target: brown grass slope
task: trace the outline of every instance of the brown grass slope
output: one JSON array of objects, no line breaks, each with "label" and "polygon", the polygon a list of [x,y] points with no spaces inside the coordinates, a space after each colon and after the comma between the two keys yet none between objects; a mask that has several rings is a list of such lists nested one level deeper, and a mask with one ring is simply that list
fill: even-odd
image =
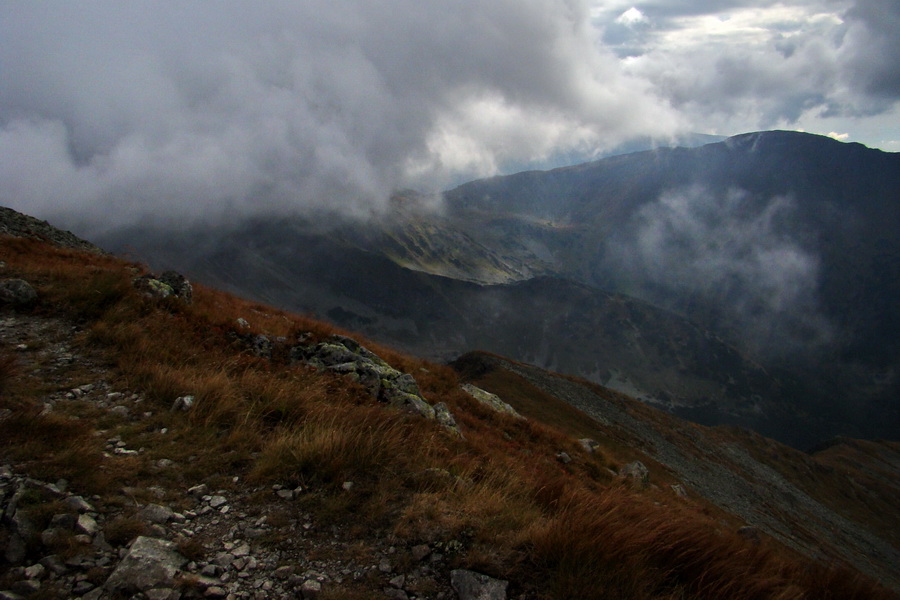
[{"label": "brown grass slope", "polygon": [[[40,368],[21,369],[7,343],[0,347],[0,460],[37,477],[66,479],[79,492],[111,497],[124,485],[138,490],[159,484],[184,488],[204,481],[215,487],[277,483],[311,485],[316,491],[304,500],[307,508],[337,522],[353,523],[362,539],[370,531],[387,531],[409,542],[454,543],[453,564],[509,579],[511,595],[530,598],[751,599],[897,598],[895,594],[846,565],[810,560],[766,538],[757,545],[734,533],[734,522],[702,501],[681,501],[665,488],[637,488],[612,475],[625,461],[651,451],[630,446],[637,437],[580,421],[575,413],[548,411],[524,421],[489,411],[460,390],[458,373],[360,340],[399,370],[414,374],[428,401],[448,403],[466,438],[457,438],[435,424],[380,404],[353,381],[290,362],[286,348],[300,339],[322,338],[335,332],[330,326],[195,285],[193,305],[143,298],[130,284],[142,267],[109,257],[53,247],[33,240],[0,237],[1,276],[25,278],[38,290],[38,303],[14,313],[5,308],[3,317],[59,321],[72,332],[66,343],[88,358],[84,378],[102,376],[123,389],[140,391],[149,417],[138,422],[114,418],[87,403],[74,401],[43,411],[43,397],[60,389]],[[249,321],[252,333],[285,338],[268,360],[250,352],[235,322],[240,317]],[[136,456],[105,456],[101,441],[114,435],[146,451]],[[581,451],[573,435],[591,435],[601,443],[597,455]],[[197,401],[189,413],[170,411],[174,398],[192,394]],[[150,467],[161,456],[175,458],[181,469],[161,472]],[[650,409],[634,409],[631,419],[653,418]],[[508,400],[522,403],[529,393],[525,386]],[[128,522],[109,535],[133,536]],[[574,457],[567,465],[555,459],[561,450]],[[347,479],[356,482],[351,494],[340,489]],[[165,427],[166,436],[149,434]],[[655,466],[653,478],[665,476]]]}]

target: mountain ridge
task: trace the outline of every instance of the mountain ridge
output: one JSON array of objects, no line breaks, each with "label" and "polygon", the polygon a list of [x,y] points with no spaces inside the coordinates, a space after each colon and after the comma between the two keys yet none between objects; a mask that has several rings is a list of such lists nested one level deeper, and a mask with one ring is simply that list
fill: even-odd
[{"label": "mountain ridge", "polygon": [[[891,307],[900,302],[900,251],[894,233],[899,221],[900,156],[797,132],[758,132],[697,148],[656,149],[543,172],[528,172],[469,183],[447,192],[443,214],[420,210],[413,192],[397,198],[386,216],[362,223],[330,217],[325,231],[311,218],[235,223],[226,231],[172,232],[141,227],[103,238],[102,245],[116,250],[130,244],[149,262],[182,270],[235,292],[324,317],[413,352],[444,361],[477,347],[578,375],[674,406],[706,408],[691,415],[702,422],[733,422],[731,407],[743,405],[743,415],[753,417],[756,404],[787,418],[766,427],[764,418],[753,426],[805,448],[837,434],[888,438],[900,430],[900,341],[900,321]],[[589,352],[612,346],[629,352],[620,332],[608,339],[591,332],[591,314],[574,315],[564,299],[572,288],[565,279],[595,288],[598,299],[611,292],[631,296],[640,313],[680,314],[708,337],[736,350],[747,365],[759,365],[770,377],[761,390],[730,392],[728,372],[720,371],[700,387],[678,377],[683,362],[700,365],[704,357],[670,348],[665,363],[647,369],[613,355],[595,361],[576,359],[565,336],[595,335]],[[522,324],[508,332],[467,311],[466,303],[509,324],[528,313],[530,343],[516,345]],[[515,283],[550,276],[560,278],[558,299],[547,285],[534,297],[515,293]],[[571,314],[565,335],[554,333],[544,320]],[[796,424],[813,416],[823,424],[807,431]],[[545,316],[530,309],[532,303],[546,307]],[[641,339],[652,340],[657,333],[646,328]],[[675,331],[661,331],[661,339],[678,337]]]}]

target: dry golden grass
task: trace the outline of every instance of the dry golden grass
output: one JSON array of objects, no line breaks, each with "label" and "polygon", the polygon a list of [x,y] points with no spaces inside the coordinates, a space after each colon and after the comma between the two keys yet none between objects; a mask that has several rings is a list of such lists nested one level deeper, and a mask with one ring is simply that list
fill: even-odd
[{"label": "dry golden grass", "polygon": [[[259,485],[276,482],[310,485],[317,491],[301,500],[319,511],[317,516],[352,523],[364,539],[368,528],[386,528],[410,542],[428,541],[447,555],[451,563],[506,577],[540,597],[627,599],[755,599],[895,598],[860,576],[800,560],[773,546],[753,546],[692,505],[659,505],[653,490],[635,490],[613,481],[605,468],[629,457],[624,441],[604,438],[577,414],[547,412],[523,387],[511,396],[526,396],[520,406],[547,421],[521,420],[491,412],[461,392],[455,372],[360,340],[396,368],[414,375],[428,400],[447,402],[466,436],[459,440],[436,425],[377,403],[356,383],[288,362],[285,348],[276,347],[271,361],[253,357],[236,322],[239,317],[250,322],[250,333],[284,337],[290,343],[308,331],[314,340],[342,332],[326,324],[279,311],[195,284],[193,305],[142,298],[130,285],[139,268],[112,258],[54,249],[26,240],[0,239],[9,274],[30,280],[41,293],[34,313],[60,315],[83,324],[87,334],[77,342],[106,360],[121,386],[141,393],[154,418],[141,424],[105,424],[129,443],[148,448],[140,458],[103,458],[90,413],[78,421],[64,415],[42,414],[34,390],[5,401],[13,414],[0,422],[0,452],[41,472],[69,478],[73,485],[111,496],[123,486],[163,480],[179,487],[205,479],[216,487],[229,485],[233,474]],[[107,539],[122,543],[143,532],[137,520],[123,517],[106,524]],[[591,458],[575,446],[574,436],[589,435],[601,442],[600,454]],[[174,398],[193,395],[196,405],[187,413],[170,411]],[[161,475],[149,466],[160,457],[175,460],[179,467]],[[329,590],[332,599],[366,597],[364,589]],[[0,362],[0,386],[15,379],[15,369]],[[563,449],[576,459],[564,466],[554,458]],[[362,513],[374,516],[363,524],[354,515]],[[342,490],[343,481],[354,481],[352,492]]]}]

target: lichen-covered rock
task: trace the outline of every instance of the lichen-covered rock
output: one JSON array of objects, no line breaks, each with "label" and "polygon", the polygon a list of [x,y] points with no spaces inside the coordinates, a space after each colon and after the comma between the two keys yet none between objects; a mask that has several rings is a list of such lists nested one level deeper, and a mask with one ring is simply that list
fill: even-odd
[{"label": "lichen-covered rock", "polygon": [[189,305],[192,301],[192,286],[188,280],[182,275],[174,271],[166,271],[159,276],[158,280],[167,285],[173,290],[174,295]]},{"label": "lichen-covered rock", "polygon": [[471,396],[482,404],[495,411],[513,416],[522,419],[524,418],[511,406],[502,400],[495,394],[489,392],[470,384],[464,384],[460,387]]},{"label": "lichen-covered rock", "polygon": [[436,421],[448,430],[459,436],[463,436],[456,422],[454,417],[446,403],[440,402],[433,406]]},{"label": "lichen-covered rock", "polygon": [[159,280],[151,275],[143,275],[133,280],[133,285],[140,293],[149,298],[158,299],[163,299],[174,295],[174,291],[171,286]]},{"label": "lichen-covered rock", "polygon": [[176,551],[174,544],[165,540],[140,536],[134,540],[128,552],[107,580],[104,587],[111,592],[135,593],[157,588],[173,588],[176,584],[175,578],[182,566],[187,562],[186,558]]},{"label": "lichen-covered rock", "polygon": [[31,285],[27,281],[20,279],[5,279],[0,282],[0,303],[9,304],[15,306],[26,306],[34,302],[37,297],[37,293]]},{"label": "lichen-covered rock", "polygon": [[[368,389],[373,396],[377,399],[431,420],[437,420],[436,410],[423,397],[420,389],[413,376],[393,368],[387,362],[352,339],[345,336],[335,335],[315,345],[300,345],[293,347],[290,353],[292,359],[350,377]],[[441,424],[458,433],[454,420],[445,404],[441,411]]]},{"label": "lichen-covered rock", "polygon": [[158,277],[151,275],[145,275],[138,277],[133,280],[133,286],[140,292],[147,297],[157,299],[162,299],[170,297],[175,297],[187,304],[191,304],[192,300],[192,287],[189,281],[182,275],[174,271],[167,271]]}]

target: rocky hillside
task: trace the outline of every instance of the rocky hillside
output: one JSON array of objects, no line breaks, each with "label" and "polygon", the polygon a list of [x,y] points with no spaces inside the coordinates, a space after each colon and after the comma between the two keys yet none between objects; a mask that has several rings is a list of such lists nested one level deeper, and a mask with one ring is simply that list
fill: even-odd
[{"label": "rocky hillside", "polygon": [[0,588],[2,598],[218,598],[568,598],[703,599],[738,598],[897,598],[897,519],[896,446],[841,441],[823,450],[822,462],[757,436],[689,424],[608,390],[499,358],[472,355],[450,368],[403,355],[330,326],[194,284],[175,273],[149,274],[141,265],[26,238],[3,237],[0,326]]}]

